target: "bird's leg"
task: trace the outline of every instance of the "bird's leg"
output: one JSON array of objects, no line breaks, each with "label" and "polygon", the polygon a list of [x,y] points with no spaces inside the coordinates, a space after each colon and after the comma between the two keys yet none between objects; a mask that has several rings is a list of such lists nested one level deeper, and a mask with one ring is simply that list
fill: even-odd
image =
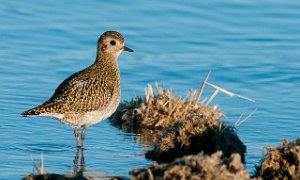
[{"label": "bird's leg", "polygon": [[77,147],[80,147],[80,142],[78,129],[79,128],[75,127],[74,131],[75,139],[76,137]]},{"label": "bird's leg", "polygon": [[86,132],[86,128],[87,127],[83,126],[81,134],[81,144],[82,142],[81,146],[83,150],[84,148],[84,143]]}]

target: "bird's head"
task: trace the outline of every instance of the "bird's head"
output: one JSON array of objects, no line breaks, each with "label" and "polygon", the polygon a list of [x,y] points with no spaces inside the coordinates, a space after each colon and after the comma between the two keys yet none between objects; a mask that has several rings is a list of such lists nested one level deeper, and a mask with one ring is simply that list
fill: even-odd
[{"label": "bird's head", "polygon": [[123,51],[134,52],[133,50],[125,46],[125,42],[123,37],[119,32],[113,31],[107,31],[101,35],[98,41],[98,53],[108,54],[117,55],[117,56]]}]

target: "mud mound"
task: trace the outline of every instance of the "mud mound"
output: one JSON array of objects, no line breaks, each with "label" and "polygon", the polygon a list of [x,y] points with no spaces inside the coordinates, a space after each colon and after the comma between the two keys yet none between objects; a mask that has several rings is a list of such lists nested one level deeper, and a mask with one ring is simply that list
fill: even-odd
[{"label": "mud mound", "polygon": [[233,154],[228,158],[222,158],[222,152],[218,152],[210,156],[204,155],[202,152],[196,155],[186,156],[182,158],[176,160],[168,164],[164,164],[154,163],[149,165],[145,168],[139,169],[135,169],[130,172],[132,180],[141,180],[154,179],[158,180],[163,179],[207,179],[230,180],[246,180],[250,179],[248,172],[244,168],[243,164],[239,155],[237,154]]},{"label": "mud mound", "polygon": [[146,158],[147,158],[161,162],[170,162],[176,158],[184,156],[184,155],[197,154],[202,151],[206,154],[210,155],[218,151],[222,151],[224,156],[229,157],[234,153],[238,153],[242,158],[243,163],[245,159],[246,147],[238,137],[234,128],[229,126],[225,126],[220,120],[209,117],[202,115],[191,115],[187,117],[187,118],[177,122],[167,130],[164,136],[154,145],[154,149],[151,150],[146,153]]},{"label": "mud mound", "polygon": [[283,144],[281,146],[275,147],[265,147],[268,151],[266,155],[262,160],[260,166],[256,167],[256,172],[255,176],[259,176],[265,179],[300,179],[300,139],[299,137],[296,141],[292,142],[287,140],[283,140]]}]

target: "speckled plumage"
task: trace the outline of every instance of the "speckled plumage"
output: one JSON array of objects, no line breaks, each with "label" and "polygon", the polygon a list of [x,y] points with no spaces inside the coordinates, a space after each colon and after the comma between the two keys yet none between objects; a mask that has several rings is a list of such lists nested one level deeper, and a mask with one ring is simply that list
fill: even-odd
[{"label": "speckled plumage", "polygon": [[98,41],[97,55],[95,63],[85,69],[73,74],[65,80],[59,85],[50,99],[37,107],[27,110],[20,115],[25,116],[48,116],[57,119],[67,125],[77,128],[81,127],[85,128],[103,120],[111,115],[116,109],[120,100],[120,72],[118,66],[118,55],[124,50],[132,52],[132,50],[124,46],[124,39],[120,33],[113,31],[107,31],[101,35]]}]

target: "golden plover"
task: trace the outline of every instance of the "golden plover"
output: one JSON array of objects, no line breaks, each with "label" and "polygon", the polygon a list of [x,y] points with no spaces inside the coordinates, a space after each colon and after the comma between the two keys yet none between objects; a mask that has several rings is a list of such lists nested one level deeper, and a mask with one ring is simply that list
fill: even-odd
[{"label": "golden plover", "polygon": [[[48,116],[74,128],[74,133],[78,147],[84,147],[84,143],[86,128],[99,122],[111,116],[115,111],[120,101],[120,72],[118,66],[118,57],[122,51],[126,51],[133,52],[133,50],[125,46],[124,45],[124,39],[122,35],[115,31],[107,31],[100,36],[98,43],[96,61],[90,66],[72,75],[66,79],[59,85],[50,99],[38,106],[21,113],[22,116]],[[80,144],[78,128],[82,128],[81,137],[81,146]]]}]

